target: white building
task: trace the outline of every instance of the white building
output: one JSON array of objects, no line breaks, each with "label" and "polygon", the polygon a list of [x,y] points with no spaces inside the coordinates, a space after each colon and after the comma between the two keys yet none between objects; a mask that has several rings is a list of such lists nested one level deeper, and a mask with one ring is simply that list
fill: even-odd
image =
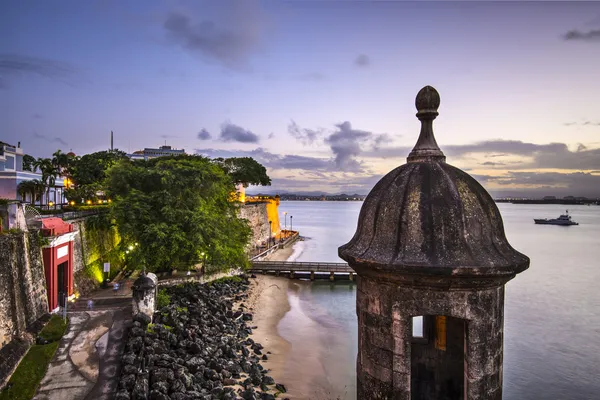
[{"label": "white building", "polygon": [[143,150],[136,151],[128,155],[131,159],[138,160],[147,160],[158,157],[164,156],[168,156],[181,155],[185,154],[185,149],[174,149],[170,146],[165,145],[158,148],[146,148]]},{"label": "white building", "polygon": [[[0,198],[12,200],[20,200],[32,203],[31,194],[27,193],[23,199],[18,192],[18,187],[21,182],[33,180],[42,180],[42,174],[38,172],[23,171],[23,159],[24,153],[19,141],[17,146],[11,145],[0,141]],[[46,205],[50,202],[57,204],[62,204],[67,203],[64,194],[64,179],[61,177],[56,177],[54,186],[44,192],[40,199],[35,203],[41,205]]]}]

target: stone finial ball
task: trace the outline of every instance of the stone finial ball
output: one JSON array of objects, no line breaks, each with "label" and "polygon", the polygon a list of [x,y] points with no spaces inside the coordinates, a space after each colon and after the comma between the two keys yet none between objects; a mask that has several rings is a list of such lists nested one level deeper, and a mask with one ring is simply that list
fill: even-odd
[{"label": "stone finial ball", "polygon": [[415,103],[416,107],[419,112],[424,111],[430,111],[432,110],[437,111],[440,104],[440,98],[439,94],[436,89],[431,86],[424,86],[418,93],[416,97]]}]

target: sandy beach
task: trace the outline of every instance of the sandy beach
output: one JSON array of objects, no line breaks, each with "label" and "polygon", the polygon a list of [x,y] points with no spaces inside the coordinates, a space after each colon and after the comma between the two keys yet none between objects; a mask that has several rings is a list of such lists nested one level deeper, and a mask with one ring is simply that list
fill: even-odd
[{"label": "sandy beach", "polygon": [[[288,391],[282,398],[299,399],[332,399],[345,398],[344,394],[332,389],[337,386],[336,382],[332,382],[326,366],[322,361],[325,354],[323,347],[328,341],[324,336],[329,330],[323,329],[322,322],[309,313],[304,312],[300,304],[303,293],[311,283],[277,276],[258,274],[251,282],[250,294],[247,304],[252,310],[254,316],[253,325],[257,326],[252,335],[253,339],[264,346],[269,358],[264,365],[270,370],[269,374],[277,381],[285,385]],[[279,250],[269,256],[268,260],[284,261],[293,254],[294,249],[291,247]],[[293,330],[294,344],[287,341],[281,334],[280,329]]]}]

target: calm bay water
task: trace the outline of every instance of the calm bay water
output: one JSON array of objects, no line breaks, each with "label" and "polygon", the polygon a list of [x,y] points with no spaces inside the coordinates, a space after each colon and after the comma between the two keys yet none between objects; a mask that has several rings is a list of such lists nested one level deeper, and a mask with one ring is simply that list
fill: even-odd
[{"label": "calm bay water", "polygon": [[[504,368],[504,399],[599,399],[600,393],[600,206],[569,206],[569,212],[580,225],[569,227],[535,225],[532,218],[554,218],[565,211],[565,207],[557,205],[525,205],[499,204],[509,242],[515,248],[531,258],[530,268],[508,283],[506,288]],[[357,324],[355,312],[355,286],[348,282],[315,281],[301,285],[303,289],[290,294],[291,311],[279,323],[280,334],[294,345],[306,345],[308,336],[320,341],[319,360],[324,372],[322,385],[329,386],[330,398],[355,399],[355,365],[357,346]],[[319,261],[340,262],[336,250],[353,236],[362,202],[289,202],[281,202],[280,211],[292,215],[294,228],[309,239],[297,244],[293,258],[299,261]]]}]

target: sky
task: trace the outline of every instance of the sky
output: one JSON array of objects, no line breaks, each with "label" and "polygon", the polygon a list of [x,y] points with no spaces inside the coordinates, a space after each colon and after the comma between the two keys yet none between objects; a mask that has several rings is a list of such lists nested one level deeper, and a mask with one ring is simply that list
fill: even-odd
[{"label": "sky", "polygon": [[109,148],[112,130],[116,147],[127,152],[164,145],[211,157],[251,156],[266,166],[274,184],[264,192],[314,192],[366,194],[385,173],[404,163],[420,132],[413,99],[421,87],[432,84],[440,93],[441,103],[434,127],[436,138],[449,163],[470,173],[495,196],[600,196],[600,2],[304,1],[60,1],[2,0],[0,10],[0,140],[14,144],[20,141],[25,153],[46,158],[59,149],[80,155]]}]

